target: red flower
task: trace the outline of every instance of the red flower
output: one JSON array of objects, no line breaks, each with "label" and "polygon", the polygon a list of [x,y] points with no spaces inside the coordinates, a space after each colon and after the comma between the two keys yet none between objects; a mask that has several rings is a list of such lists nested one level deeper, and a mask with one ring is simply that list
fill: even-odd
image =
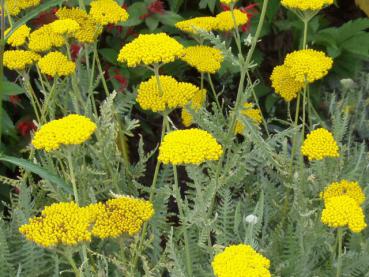
[{"label": "red flower", "polygon": [[76,60],[81,50],[82,46],[78,44],[75,43],[71,45],[70,48],[72,59],[73,61],[77,61]]},{"label": "red flower", "polygon": [[259,6],[258,5],[258,3],[253,3],[255,4],[251,4],[245,7],[240,8],[240,11],[246,14],[248,18],[248,22],[244,25],[241,28],[242,32],[247,32],[251,25],[251,20],[254,15],[258,13],[259,13],[257,9],[255,7]]},{"label": "red flower", "polygon": [[164,4],[161,0],[157,0],[153,2],[148,6],[148,10],[153,14],[164,14],[165,11]]},{"label": "red flower", "polygon": [[36,127],[34,123],[30,120],[20,120],[16,125],[16,127],[18,131],[23,137],[28,135],[31,131],[36,129]]},{"label": "red flower", "polygon": [[39,27],[45,24],[48,24],[56,20],[57,19],[56,15],[55,15],[58,9],[56,8],[54,8],[48,11],[42,12],[36,18],[32,20],[32,24],[36,26],[34,27]]},{"label": "red flower", "polygon": [[17,95],[12,95],[10,96],[9,97],[9,101],[14,105],[16,105],[20,103],[21,101],[20,97]]},{"label": "red flower", "polygon": [[119,82],[120,86],[119,91],[122,91],[126,89],[128,85],[128,81],[124,76],[120,74],[117,74],[112,77]]}]

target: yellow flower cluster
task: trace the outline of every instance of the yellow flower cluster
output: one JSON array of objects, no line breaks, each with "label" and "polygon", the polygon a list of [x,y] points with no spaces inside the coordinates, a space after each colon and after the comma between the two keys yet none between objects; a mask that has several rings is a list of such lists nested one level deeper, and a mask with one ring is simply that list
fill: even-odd
[{"label": "yellow flower cluster", "polygon": [[5,9],[11,16],[15,16],[19,14],[22,11],[29,8],[34,7],[40,4],[41,0],[6,0],[5,3]]},{"label": "yellow flower cluster", "polygon": [[238,2],[238,0],[220,0],[220,2],[225,4],[230,5],[230,4]]},{"label": "yellow flower cluster", "polygon": [[141,64],[148,65],[159,63],[168,63],[173,61],[177,58],[181,56],[183,51],[183,46],[178,42],[174,39],[164,33],[159,33],[157,34],[141,34],[135,39],[131,42],[125,45],[121,50],[118,57],[118,61],[127,63],[128,67],[134,67]]},{"label": "yellow flower cluster", "polygon": [[[191,100],[190,106],[192,110],[196,111],[195,112],[199,111],[205,102],[207,93],[205,89],[201,89],[196,92]],[[184,107],[181,112],[182,122],[185,127],[189,127],[193,122],[193,117],[189,111],[186,107]]]},{"label": "yellow flower cluster", "polygon": [[234,30],[236,23],[236,26],[240,26],[246,24],[248,20],[247,14],[242,12],[238,9],[234,9],[233,12],[235,20],[235,23],[231,11],[225,11],[218,14],[217,13],[216,19],[217,23],[215,29],[221,31],[229,31]]},{"label": "yellow flower cluster", "polygon": [[223,152],[222,147],[211,134],[206,131],[193,128],[195,129],[179,130],[173,131],[164,136],[164,138],[159,148],[159,153],[158,160],[165,164],[171,164],[175,165],[186,164],[200,164],[206,161],[218,160]]},{"label": "yellow flower cluster", "polygon": [[97,215],[95,223],[92,229],[92,233],[93,235],[103,239],[110,237],[111,238],[115,238],[125,233],[132,235],[138,233],[143,223],[149,220],[153,216],[154,212],[153,206],[151,202],[126,196],[125,196],[114,199],[108,200],[101,208]]},{"label": "yellow flower cluster", "polygon": [[316,11],[321,9],[326,6],[333,4],[333,0],[281,0],[281,4],[287,8],[291,9],[295,9],[303,11],[311,10]]},{"label": "yellow flower cluster", "polygon": [[75,145],[80,144],[84,142],[89,139],[96,129],[96,124],[94,123],[88,118],[84,116],[75,114],[72,114],[58,120],[54,120],[44,125],[36,132],[32,141],[33,146],[37,149],[45,149],[45,151],[49,152],[60,148],[61,145]]},{"label": "yellow flower cluster", "polygon": [[192,99],[194,95],[199,89],[198,87],[190,83],[183,82],[179,82],[170,76],[160,76],[160,89],[156,77],[152,76],[149,80],[141,83],[138,88],[138,93],[136,101],[138,102],[142,109],[147,110],[151,110],[155,112],[160,112],[164,111],[168,109],[173,109],[183,107]]},{"label": "yellow flower cluster", "polygon": [[37,52],[42,52],[49,51],[51,48],[56,47],[60,47],[65,44],[65,40],[64,39],[61,35],[54,33],[52,27],[48,24],[34,31],[30,34],[29,42],[28,46],[30,50]]},{"label": "yellow flower cluster", "polygon": [[304,156],[307,156],[309,160],[321,160],[326,157],[339,157],[338,146],[332,134],[327,130],[323,128],[320,128],[315,130],[308,134],[301,148],[301,151]]},{"label": "yellow flower cluster", "polygon": [[63,7],[57,11],[56,16],[60,19],[71,19],[76,21],[80,25],[80,29],[75,32],[74,36],[79,42],[84,43],[91,43],[95,41],[98,35],[100,35],[102,31],[102,28],[98,26],[91,16],[88,15],[87,12],[79,8],[69,8]]},{"label": "yellow flower cluster", "polygon": [[75,245],[81,242],[90,241],[91,239],[91,233],[89,229],[92,222],[90,214],[87,208],[81,208],[73,202],[67,203],[57,203],[47,207],[42,211],[41,215],[30,219],[28,224],[22,225],[19,230],[26,238],[44,247],[53,247],[61,244],[71,246]]},{"label": "yellow flower cluster", "polygon": [[365,195],[363,191],[358,182],[354,181],[351,182],[347,180],[342,180],[339,182],[334,182],[327,186],[321,194],[321,198],[326,202],[329,198],[346,195],[354,199],[357,203],[359,205],[363,204],[365,200]]},{"label": "yellow flower cluster", "polygon": [[177,22],[175,25],[177,28],[184,32],[192,34],[196,34],[198,33],[198,29],[209,32],[214,30],[217,24],[217,21],[215,17],[207,16],[205,17],[198,17],[190,19]]},{"label": "yellow flower cluster", "polygon": [[362,231],[367,225],[365,222],[365,217],[362,208],[357,204],[356,200],[346,195],[338,196],[331,197],[325,200],[325,207],[322,212],[321,219],[322,223],[327,225],[332,228],[343,227],[347,226],[351,231],[356,233]]},{"label": "yellow flower cluster", "polygon": [[73,61],[69,61],[68,59],[63,53],[54,51],[56,52],[51,52],[46,55],[39,60],[38,65],[42,73],[45,74],[49,75],[53,77],[59,77],[71,75],[75,70],[76,66],[74,62]]},{"label": "yellow flower cluster", "polygon": [[224,58],[220,50],[209,46],[197,45],[199,46],[192,46],[185,48],[183,52],[183,56],[181,56],[181,59],[190,65],[196,68],[199,72],[206,73],[216,73],[220,68],[222,62]]},{"label": "yellow flower cluster", "polygon": [[302,89],[304,85],[305,84],[301,82],[297,82],[290,74],[290,70],[284,65],[280,65],[282,66],[276,66],[274,69],[270,78],[272,82],[272,86],[275,90],[275,92],[281,96],[285,101],[289,102],[295,98],[296,98],[298,94]]},{"label": "yellow flower cluster", "polygon": [[[262,121],[262,115],[260,110],[259,109],[255,109],[253,108],[253,104],[247,102],[243,105],[245,109],[241,111],[241,114],[245,116],[252,121],[255,125],[259,125]],[[237,134],[242,134],[245,128],[245,127],[241,121],[237,121],[236,123],[235,132]]]},{"label": "yellow flower cluster", "polygon": [[80,30],[80,26],[75,20],[71,19],[58,19],[51,23],[50,24],[51,29],[52,27],[53,32],[60,35],[71,36],[75,34],[76,32]]},{"label": "yellow flower cluster", "polygon": [[115,0],[95,0],[90,3],[91,7],[89,15],[99,24],[103,26],[110,24],[116,24],[120,22],[126,22],[129,16],[126,10],[119,5]]},{"label": "yellow flower cluster", "polygon": [[11,70],[23,70],[27,67],[38,61],[41,57],[37,54],[31,51],[19,50],[9,50],[4,52],[3,61],[4,66],[10,69]]},{"label": "yellow flower cluster", "polygon": [[258,253],[249,245],[240,244],[238,245],[232,245],[225,248],[224,251],[216,255],[213,260],[212,265],[213,270],[216,277],[272,277],[269,270],[270,264],[270,260],[266,258],[262,255]]},{"label": "yellow flower cluster", "polygon": [[[14,47],[19,47],[25,44],[28,37],[29,37],[31,30],[27,25],[22,25],[16,30],[15,30],[13,34],[8,38],[7,43],[8,44]],[[7,33],[11,30],[9,29],[5,32]]]}]

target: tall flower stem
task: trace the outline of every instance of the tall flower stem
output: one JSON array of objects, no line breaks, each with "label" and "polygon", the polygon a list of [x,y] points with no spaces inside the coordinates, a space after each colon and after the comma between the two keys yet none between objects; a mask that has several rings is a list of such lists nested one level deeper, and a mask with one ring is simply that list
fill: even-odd
[{"label": "tall flower stem", "polygon": [[4,87],[3,83],[4,77],[3,56],[5,48],[5,0],[0,0],[1,11],[0,34],[0,145],[1,147],[2,127],[2,123],[3,103],[3,91],[4,91],[3,87]]},{"label": "tall flower stem", "polygon": [[213,95],[214,98],[216,103],[219,110],[221,110],[221,106],[218,99],[212,80],[210,73],[207,73],[209,82]]},{"label": "tall flower stem", "polygon": [[79,205],[79,199],[77,187],[74,168],[72,157],[72,149],[67,149],[67,159],[69,171],[71,181],[73,190],[74,198],[75,202]]},{"label": "tall flower stem", "polygon": [[336,277],[340,277],[341,276],[342,266],[342,250],[343,242],[342,244],[343,238],[343,228],[338,228],[337,233],[338,245],[338,249],[337,266]]},{"label": "tall flower stem", "polygon": [[49,105],[54,97],[55,91],[56,91],[57,77],[55,77],[53,83],[53,84],[50,90],[48,95],[44,97],[46,97],[42,107],[41,114],[41,123],[45,123],[46,122],[46,118],[47,110],[49,109]]},{"label": "tall flower stem", "polygon": [[41,123],[41,118],[40,113],[42,109],[40,104],[34,91],[29,79],[29,75],[27,73],[23,73],[20,75],[22,75],[25,89],[31,102],[32,107],[34,111],[38,123]]}]

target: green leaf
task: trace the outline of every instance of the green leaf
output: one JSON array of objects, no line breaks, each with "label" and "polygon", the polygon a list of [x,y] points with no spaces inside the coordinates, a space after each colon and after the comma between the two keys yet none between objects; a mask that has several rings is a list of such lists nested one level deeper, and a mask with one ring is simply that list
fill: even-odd
[{"label": "green leaf", "polygon": [[27,160],[13,157],[0,154],[0,161],[8,162],[15,165],[23,168],[26,170],[38,175],[42,178],[51,182],[63,189],[66,192],[72,194],[72,191],[70,187],[59,177],[49,172],[43,168]]},{"label": "green leaf", "polygon": [[170,26],[174,26],[176,22],[183,20],[183,18],[181,16],[174,12],[168,11],[167,10],[164,14],[159,16],[159,19],[162,24]]},{"label": "green leaf", "polygon": [[185,0],[171,0],[170,2],[169,0],[170,9],[174,12],[178,12],[184,1]]},{"label": "green leaf", "polygon": [[6,81],[4,79],[3,84],[3,95],[8,96],[17,95],[21,94],[25,92],[24,88],[23,88],[12,82]]},{"label": "green leaf", "polygon": [[129,27],[136,26],[142,23],[144,21],[143,20],[139,18],[146,13],[147,13],[147,8],[145,3],[141,2],[136,2],[128,7],[127,11],[129,15],[129,17],[127,21],[120,24],[117,25],[119,25]]},{"label": "green leaf", "polygon": [[118,64],[117,61],[118,56],[118,52],[116,50],[109,48],[102,48],[104,49],[99,49],[99,53],[102,55],[105,60],[112,64]]},{"label": "green leaf", "polygon": [[145,19],[145,22],[150,31],[154,31],[158,26],[159,25],[159,21],[156,17],[150,16]]}]

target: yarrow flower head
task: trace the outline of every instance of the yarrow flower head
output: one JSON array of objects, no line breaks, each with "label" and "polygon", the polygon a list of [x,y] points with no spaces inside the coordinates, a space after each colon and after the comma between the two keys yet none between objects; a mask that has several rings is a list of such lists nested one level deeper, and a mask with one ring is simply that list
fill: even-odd
[{"label": "yarrow flower head", "polygon": [[63,145],[76,145],[81,144],[90,138],[96,129],[96,124],[94,123],[88,118],[84,116],[75,114],[72,114],[58,120],[54,120],[44,125],[36,132],[32,141],[33,146],[37,149],[43,149],[48,152],[59,149]]},{"label": "yarrow flower head", "polygon": [[179,82],[170,76],[163,76],[163,75],[159,77],[160,81],[160,84],[158,84],[156,77],[152,76],[149,80],[141,83],[138,88],[138,92],[136,100],[139,104],[142,109],[147,110],[151,110],[155,112],[161,112],[169,109],[173,109],[183,107],[192,99],[194,95],[199,89],[198,87],[190,83],[183,82]]},{"label": "yarrow flower head", "polygon": [[222,52],[218,49],[212,47],[199,45],[197,46],[191,46],[184,49],[181,59],[190,65],[196,68],[199,72],[204,73],[216,73],[220,69],[223,58]]},{"label": "yarrow flower head", "polygon": [[[232,14],[232,11],[225,11],[220,13],[216,16],[216,18],[217,22],[216,27],[217,30],[225,32],[225,31],[229,31],[234,30],[235,26]],[[238,9],[234,9],[233,11],[236,25],[237,27],[245,24],[249,21],[248,20],[247,14],[242,12]]]},{"label": "yarrow flower head", "polygon": [[127,196],[121,196],[121,197],[107,201],[97,214],[95,223],[92,229],[92,233],[93,235],[103,239],[108,238],[115,238],[125,233],[133,235],[139,232],[143,223],[149,220],[153,216],[154,212],[153,206],[151,202]]},{"label": "yarrow flower head", "polygon": [[328,57],[324,52],[318,51],[311,49],[305,49],[303,50],[299,50],[288,54],[285,59],[284,64],[288,69],[292,78],[297,82],[304,83],[305,79],[309,84],[324,77],[332,67],[333,62],[332,58]]},{"label": "yarrow flower head", "polygon": [[342,180],[339,182],[333,182],[325,188],[323,192],[319,196],[326,201],[324,202],[329,201],[330,198],[345,195],[350,197],[354,199],[357,203],[359,205],[363,204],[365,200],[365,195],[363,191],[358,182],[354,181]]},{"label": "yarrow flower head", "polygon": [[47,24],[38,29],[34,31],[30,34],[29,42],[28,46],[30,50],[37,52],[44,52],[48,51],[54,47],[60,47],[64,45],[65,41],[62,35],[54,33],[53,29],[50,24]]},{"label": "yarrow flower head", "polygon": [[120,22],[124,22],[128,20],[128,15],[127,11],[123,8],[114,0],[95,0],[91,2],[91,8],[89,13],[92,18],[98,23],[103,26],[110,24],[116,24]]},{"label": "yarrow flower head", "polygon": [[272,82],[272,86],[275,90],[275,92],[281,96],[286,102],[290,102],[292,100],[297,97],[298,94],[302,89],[305,83],[296,81],[290,74],[290,72],[289,68],[284,65],[280,65],[282,66],[276,66],[273,70],[272,74],[270,78]]},{"label": "yarrow flower head", "polygon": [[196,34],[201,30],[208,32],[215,30],[216,24],[217,26],[217,21],[215,17],[205,16],[207,17],[196,17],[191,19],[180,21],[175,24],[176,27],[182,31],[191,34]]},{"label": "yarrow flower head", "polygon": [[[189,107],[196,112],[199,111],[205,102],[206,100],[207,91],[205,89],[201,89],[196,92],[191,100]],[[193,122],[193,117],[191,113],[189,111],[187,107],[184,107],[182,110],[181,116],[182,118],[182,122],[185,127],[189,127]]]},{"label": "yarrow flower head", "polygon": [[[243,106],[244,108],[241,112],[241,114],[247,117],[253,124],[258,125],[262,122],[262,115],[260,110],[258,109],[253,108],[253,104],[251,103],[245,102]],[[239,120],[236,122],[235,133],[238,134],[242,134],[245,128],[244,124],[240,121]]]},{"label": "yarrow flower head", "polygon": [[76,32],[80,30],[80,26],[75,20],[71,19],[58,19],[51,23],[50,22],[50,27],[51,27],[54,33],[67,36],[71,36],[75,34]]},{"label": "yarrow flower head", "polygon": [[322,212],[321,219],[322,223],[332,228],[343,227],[347,226],[351,231],[357,233],[362,231],[367,225],[365,222],[365,216],[361,207],[358,205],[356,200],[346,195],[341,195],[328,198],[325,202],[325,207]]},{"label": "yarrow flower head", "polygon": [[321,9],[326,6],[333,4],[333,0],[281,0],[281,4],[286,7],[286,8],[299,10],[304,11],[310,10],[315,11],[317,11]]},{"label": "yarrow flower head", "polygon": [[9,50],[4,52],[3,61],[4,66],[11,70],[24,70],[27,68],[26,67],[30,66],[39,60],[41,57],[37,54],[31,51],[19,50]]},{"label": "yarrow flower head", "polygon": [[[14,47],[19,47],[25,44],[28,37],[29,37],[31,30],[27,25],[22,25],[16,30],[15,30],[13,34],[8,38],[7,43],[8,44]],[[10,30],[9,28],[6,32],[6,35]]]},{"label": "yarrow flower head", "polygon": [[16,16],[22,11],[29,8],[34,7],[40,4],[41,0],[6,0],[5,3],[5,11],[9,13],[12,16]]},{"label": "yarrow flower head", "polygon": [[211,134],[206,131],[194,128],[195,129],[179,130],[173,131],[165,135],[163,140],[159,148],[159,153],[158,160],[165,164],[181,165],[182,164],[200,164],[206,161],[218,160],[223,153],[222,147]]},{"label": "yarrow flower head", "polygon": [[75,70],[76,65],[73,61],[69,61],[68,59],[63,53],[59,52],[50,52],[39,60],[38,65],[42,73],[49,75],[53,77],[59,77],[71,75]]},{"label": "yarrow flower head", "polygon": [[334,158],[339,157],[338,146],[332,134],[327,130],[323,128],[320,128],[315,130],[308,134],[301,148],[301,151],[303,155],[308,157],[309,160],[321,160],[326,157],[332,157]]},{"label": "yarrow flower head", "polygon": [[232,245],[225,248],[223,252],[220,253],[215,256],[212,262],[212,266],[214,273],[216,277],[272,277],[269,270],[270,264],[270,260],[266,258],[262,255],[258,253],[249,245],[241,244],[237,245]]},{"label": "yarrow flower head", "polygon": [[131,42],[125,45],[121,50],[118,57],[118,61],[127,63],[128,67],[134,67],[142,64],[145,65],[151,65],[157,63],[166,63],[173,62],[177,58],[182,55],[183,49],[184,48],[181,44],[171,37],[164,33],[160,33],[156,34],[141,34],[135,39]]},{"label": "yarrow flower head", "polygon": [[221,3],[228,5],[233,4],[239,1],[237,0],[220,0],[220,4]]}]

